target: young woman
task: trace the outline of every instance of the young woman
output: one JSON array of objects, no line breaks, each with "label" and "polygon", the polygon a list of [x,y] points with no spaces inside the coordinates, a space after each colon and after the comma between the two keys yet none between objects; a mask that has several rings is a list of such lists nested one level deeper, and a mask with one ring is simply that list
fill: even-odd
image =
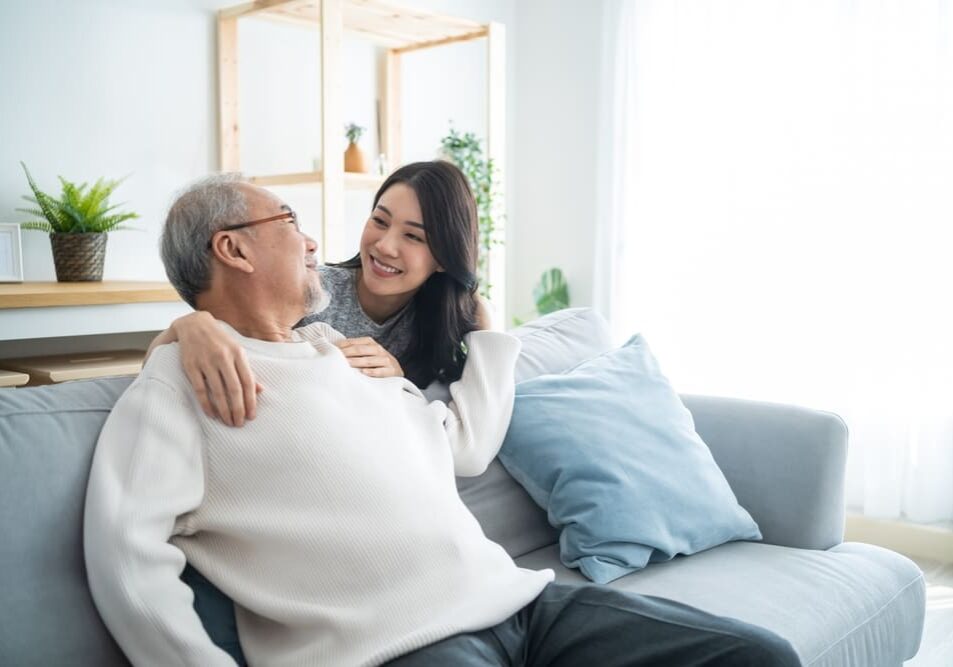
[{"label": "young woman", "polygon": [[[435,380],[448,383],[460,378],[466,358],[463,337],[472,330],[490,328],[486,307],[478,298],[476,272],[478,248],[477,213],[474,197],[462,172],[448,161],[410,163],[391,174],[377,192],[361,238],[359,252],[347,262],[320,267],[322,285],[331,298],[328,308],[303,318],[299,327],[315,321],[326,322],[349,338],[339,345],[352,366],[373,377],[405,376],[423,389]],[[255,415],[257,392],[263,389],[254,379],[238,343],[219,328],[208,313],[198,312],[179,318],[153,342],[152,346],[179,340],[183,366],[206,413],[238,427]]]}]

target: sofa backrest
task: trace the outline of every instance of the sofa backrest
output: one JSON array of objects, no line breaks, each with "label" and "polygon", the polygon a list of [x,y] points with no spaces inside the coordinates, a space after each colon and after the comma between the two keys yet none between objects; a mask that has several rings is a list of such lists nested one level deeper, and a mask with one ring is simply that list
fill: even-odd
[{"label": "sofa backrest", "polygon": [[109,411],[132,380],[128,378],[112,378],[25,389],[0,390],[0,577],[0,665],[121,665],[127,662],[100,619],[87,586],[82,545],[83,513],[87,480],[96,440]]},{"label": "sofa backrest", "polygon": [[[112,406],[131,382],[131,378],[109,378],[14,390],[0,390],[0,626],[0,665],[123,665],[128,664],[97,615],[86,581],[82,542],[82,518],[88,474],[97,437]],[[515,557],[556,542],[559,534],[548,524],[545,513],[496,461],[479,477],[458,479],[459,492],[488,535]],[[512,331],[524,344],[516,369],[517,380],[566,370],[611,348],[607,324],[590,309],[568,309],[547,316]]]}]

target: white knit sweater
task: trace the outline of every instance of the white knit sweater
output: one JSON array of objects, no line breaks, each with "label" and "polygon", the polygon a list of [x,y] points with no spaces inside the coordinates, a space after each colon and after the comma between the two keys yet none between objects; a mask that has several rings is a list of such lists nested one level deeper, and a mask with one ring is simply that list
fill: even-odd
[{"label": "white knit sweater", "polygon": [[192,607],[192,591],[178,579],[186,559],[235,601],[242,647],[251,665],[374,665],[457,633],[491,627],[533,600],[554,575],[519,569],[501,547],[488,540],[457,494],[453,475],[479,475],[496,454],[507,428],[513,402],[513,369],[520,343],[506,334],[479,331],[468,336],[469,357],[462,379],[451,386],[452,403],[427,402],[412,384],[400,378],[370,379],[351,368],[333,343],[341,334],[318,322],[299,331],[302,342],[274,343],[240,337],[255,375],[264,386],[256,419],[237,429],[205,417],[181,368],[177,344],[157,347],[140,376],[118,402],[104,426],[94,458],[86,501],[85,550],[90,587],[101,615],[127,656],[135,665],[228,665],[232,660],[211,643]]}]

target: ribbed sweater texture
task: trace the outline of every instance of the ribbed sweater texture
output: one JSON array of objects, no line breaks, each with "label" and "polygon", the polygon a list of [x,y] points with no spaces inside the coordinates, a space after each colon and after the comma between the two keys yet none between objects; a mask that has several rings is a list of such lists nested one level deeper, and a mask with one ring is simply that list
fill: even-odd
[{"label": "ribbed sweater texture", "polygon": [[111,632],[134,665],[230,665],[232,659],[211,642],[192,606],[192,591],[178,579],[186,559],[236,602],[236,615],[243,651],[252,666],[375,665],[455,634],[494,626],[533,600],[554,575],[518,568],[500,546],[488,540],[456,491],[454,475],[479,475],[495,456],[505,434],[513,405],[513,370],[520,343],[513,337],[498,332],[474,332],[467,337],[469,357],[461,380],[450,386],[451,403],[428,402],[413,384],[401,378],[372,379],[351,368],[334,343],[341,335],[321,322],[297,330],[298,342],[274,343],[244,337],[223,324],[241,343],[261,385],[257,418],[236,429],[204,415],[181,367],[177,344],[159,347],[107,419],[96,448],[86,500],[85,541],[87,571],[94,601]]}]

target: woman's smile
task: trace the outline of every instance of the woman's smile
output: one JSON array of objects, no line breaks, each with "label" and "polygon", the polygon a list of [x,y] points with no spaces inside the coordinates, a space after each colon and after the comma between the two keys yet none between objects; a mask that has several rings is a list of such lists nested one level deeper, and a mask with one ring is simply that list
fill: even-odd
[{"label": "woman's smile", "polygon": [[404,272],[402,270],[382,262],[372,255],[370,256],[371,262],[371,267],[374,273],[379,276],[385,278],[394,277]]}]

